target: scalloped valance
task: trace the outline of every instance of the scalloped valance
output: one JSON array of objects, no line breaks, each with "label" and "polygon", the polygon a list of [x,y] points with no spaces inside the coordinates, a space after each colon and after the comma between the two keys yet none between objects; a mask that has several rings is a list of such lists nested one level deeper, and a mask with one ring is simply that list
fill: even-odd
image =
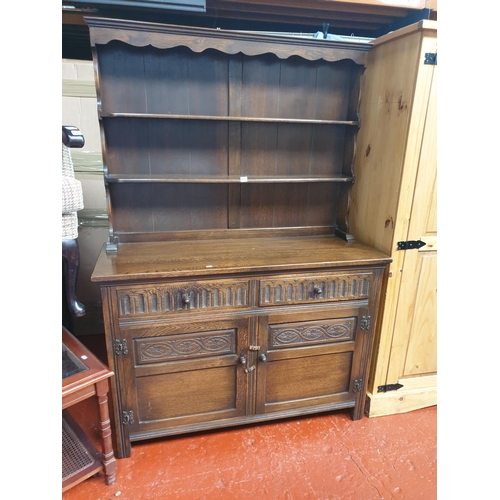
[{"label": "scalloped valance", "polygon": [[92,46],[103,45],[116,40],[138,47],[153,46],[159,49],[167,49],[182,46],[187,47],[198,54],[208,49],[214,49],[231,55],[241,53],[250,56],[255,56],[270,53],[274,54],[281,59],[286,59],[292,56],[298,56],[311,61],[322,59],[331,62],[349,59],[358,64],[365,65],[368,52],[372,47],[371,43],[327,40],[287,35],[278,35],[255,32],[234,31],[218,29],[186,27],[136,21],[132,21],[90,17],[84,19],[89,27]]}]

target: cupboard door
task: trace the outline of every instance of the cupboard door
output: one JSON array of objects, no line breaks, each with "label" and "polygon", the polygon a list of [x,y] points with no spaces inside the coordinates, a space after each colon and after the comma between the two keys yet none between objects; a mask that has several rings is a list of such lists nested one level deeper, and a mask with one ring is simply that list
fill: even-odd
[{"label": "cupboard door", "polygon": [[241,319],[195,322],[157,326],[130,327],[122,330],[129,354],[121,356],[122,380],[127,381],[121,385],[122,409],[131,415],[126,424],[131,440],[179,432],[179,428],[187,431],[207,422],[238,417],[247,414],[246,375],[239,357],[248,350],[248,318]]},{"label": "cupboard door", "polygon": [[418,169],[413,197],[415,201],[412,206],[407,240],[422,240],[427,244],[418,250],[405,251],[392,346],[387,377],[388,383],[406,378],[436,375],[437,371],[437,154],[437,67],[435,67],[430,87],[427,110],[421,144],[418,153]]},{"label": "cupboard door", "polygon": [[276,314],[262,317],[259,322],[259,347],[257,369],[256,413],[268,413],[279,412],[291,414],[339,408],[354,407],[358,400],[358,395],[364,386],[363,375],[364,367],[361,359],[364,351],[364,331],[360,329],[363,308],[347,307],[334,310],[310,313]]}]

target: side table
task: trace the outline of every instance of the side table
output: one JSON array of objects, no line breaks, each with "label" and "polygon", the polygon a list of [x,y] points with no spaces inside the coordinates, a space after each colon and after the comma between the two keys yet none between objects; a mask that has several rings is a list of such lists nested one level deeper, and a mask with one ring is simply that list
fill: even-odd
[{"label": "side table", "polygon": [[[109,379],[114,374],[105,365],[64,327],[62,327],[62,488],[63,492],[100,471],[104,471],[105,483],[109,485],[115,482],[116,476],[116,460],[113,449],[108,403]],[[88,437],[73,419],[66,409],[75,404],[96,395],[99,411],[99,427],[101,435],[102,453],[97,451]]]}]

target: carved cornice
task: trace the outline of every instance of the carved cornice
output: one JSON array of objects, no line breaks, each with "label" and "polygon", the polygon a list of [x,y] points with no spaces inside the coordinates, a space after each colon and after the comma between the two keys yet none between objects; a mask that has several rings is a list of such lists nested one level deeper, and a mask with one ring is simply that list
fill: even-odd
[{"label": "carved cornice", "polygon": [[311,61],[322,59],[331,62],[346,59],[350,59],[359,64],[366,65],[367,55],[372,46],[367,43],[336,41],[293,36],[265,34],[254,32],[246,32],[216,29],[187,27],[135,21],[131,21],[100,18],[84,18],[90,30],[91,43],[93,47],[106,44],[114,40],[118,40],[137,47],[144,47],[150,45],[159,49],[164,49],[185,46],[195,52],[200,53],[208,49],[214,49],[229,54],[243,53],[248,56],[254,56],[269,53],[275,54],[279,59],[286,59],[295,55]]}]

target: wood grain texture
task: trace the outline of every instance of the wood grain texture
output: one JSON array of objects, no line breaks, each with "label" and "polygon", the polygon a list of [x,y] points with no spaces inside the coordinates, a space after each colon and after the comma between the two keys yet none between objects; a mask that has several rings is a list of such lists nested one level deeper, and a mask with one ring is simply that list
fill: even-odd
[{"label": "wood grain texture", "polygon": [[105,183],[113,219],[109,241],[98,258],[92,278],[102,289],[108,352],[116,369],[115,420],[119,457],[131,455],[130,441],[336,409],[351,407],[353,420],[363,416],[368,368],[384,270],[391,258],[365,244],[345,241],[333,234],[342,228],[347,239],[347,216],[356,141],[361,76],[369,45],[356,43],[310,40],[281,36],[93,19],[89,22],[103,100],[99,116],[106,153]]},{"label": "wood grain texture", "polygon": [[[284,361],[271,362],[267,369],[267,378],[265,404],[327,396],[333,393],[349,392],[349,371],[352,353],[341,353],[328,356],[319,356],[298,358]],[[310,400],[305,404],[310,405]]]},{"label": "wood grain texture", "polygon": [[319,236],[315,237],[248,238],[240,240],[207,240],[193,241],[187,248],[184,241],[134,243],[121,245],[117,254],[106,254],[105,250],[101,251],[92,276],[92,282],[117,282],[141,279],[173,278],[184,276],[198,276],[248,272],[305,270],[351,266],[386,265],[390,260],[386,255],[362,244],[345,242],[333,236]]},{"label": "wood grain texture", "polygon": [[407,342],[404,366],[401,372],[405,376],[437,373],[437,296],[436,292],[437,278],[437,256],[427,253],[420,260],[420,267],[418,277],[419,292],[416,296],[414,302],[412,323],[410,331],[410,337]]},{"label": "wood grain texture", "polygon": [[[403,163],[406,152],[406,142],[409,132],[411,108],[414,98],[414,85],[418,68],[419,45],[420,35],[416,32],[408,37],[401,39],[397,45],[384,44],[370,53],[370,61],[363,78],[363,89],[360,106],[360,118],[363,124],[358,134],[356,155],[353,168],[356,180],[351,192],[351,203],[349,217],[349,226],[356,238],[389,254],[392,252],[394,238],[403,239],[407,229],[407,222],[398,210],[403,180]],[[396,234],[397,225],[402,226]]]},{"label": "wood grain texture", "polygon": [[[248,56],[262,55],[271,52],[283,60],[296,55],[308,60],[314,60],[323,59],[331,62],[346,59],[351,59],[362,65],[366,59],[366,54],[370,48],[367,44],[361,43],[330,41],[317,40],[274,35],[263,35],[256,32],[241,32],[218,29],[184,27],[180,26],[171,26],[135,21],[127,21],[93,17],[84,18],[90,30],[92,46],[107,44],[113,40],[118,40],[139,47],[150,45],[160,49],[173,48],[180,46],[188,47],[193,51],[199,53],[209,49],[215,49],[230,54],[242,53]],[[274,44],[271,50],[269,43]]]},{"label": "wood grain texture", "polygon": [[[219,232],[235,229],[287,228],[339,226],[347,233],[346,215],[353,175],[351,167],[357,130],[360,81],[363,65],[349,60],[336,61],[310,60],[293,55],[282,60],[275,52],[277,40],[271,36],[268,40],[271,51],[251,57],[208,48],[200,53],[182,45],[184,39],[176,28],[169,36],[179,44],[162,50],[152,45],[136,46],[119,39],[117,27],[117,38],[106,45],[97,44],[94,49],[99,78],[100,123],[105,147],[105,184],[110,210],[110,243],[134,241],[134,234],[144,240],[148,238],[167,239],[178,231],[209,230]],[[223,40],[223,34],[193,30],[193,34]],[[219,188],[195,187],[189,184],[221,184]],[[135,191],[137,199],[128,208],[128,201]],[[133,184],[145,187],[118,187],[114,184]],[[233,182],[252,185],[232,186]]]},{"label": "wood grain texture", "polygon": [[168,314],[198,310],[223,309],[245,308],[249,306],[250,284],[249,280],[209,280],[211,281],[184,282],[169,284],[147,285],[135,287],[129,286],[119,287],[116,292],[117,297],[118,313],[120,318],[136,318],[159,317],[163,318]]},{"label": "wood grain texture", "polygon": [[[425,53],[436,51],[436,22],[426,21],[402,29],[376,40],[366,69],[360,107],[360,118],[363,124],[358,135],[358,145],[354,168],[356,179],[352,192],[352,202],[349,217],[350,228],[361,241],[391,255],[393,260],[389,268],[385,306],[370,378],[369,397],[378,400],[377,386],[391,384],[403,377],[435,373],[436,313],[435,309],[436,293],[435,265],[437,244],[436,209],[436,86],[437,66],[423,64]],[[397,251],[397,241],[420,240],[429,241],[429,246],[422,251]],[[394,411],[403,411],[396,398],[384,397],[387,404],[382,412],[387,413],[390,402],[394,402]],[[377,413],[375,400],[369,410]],[[429,393],[430,400],[435,401],[433,388]],[[422,404],[424,397],[418,396],[417,401]]]},{"label": "wood grain texture", "polygon": [[[247,405],[246,376],[238,359],[239,354],[249,343],[248,320],[244,318],[223,320],[193,321],[189,324],[174,325],[165,329],[161,324],[145,327],[120,329],[119,335],[129,341],[129,345],[134,346],[135,356],[121,356],[122,383],[120,391],[123,407],[132,410],[136,417],[127,430],[131,433],[144,432],[154,432],[165,428],[235,417],[245,415]],[[155,363],[136,364],[141,355],[140,345],[144,344],[163,345],[163,351],[173,353],[167,347],[175,345],[177,349],[184,350],[186,355],[175,360],[170,357]],[[214,348],[214,342],[221,337],[226,338],[228,349]],[[130,384],[126,380],[135,382]]]},{"label": "wood grain texture", "polygon": [[433,386],[420,390],[406,391],[397,394],[388,393],[381,395],[376,394],[370,397],[367,409],[370,417],[377,417],[409,412],[428,407],[437,405],[438,401],[437,392],[437,387]]},{"label": "wood grain texture", "polygon": [[310,274],[306,276],[286,277],[273,277],[268,279],[260,280],[260,297],[259,302],[260,306],[287,304],[313,303],[331,301],[366,299],[373,285],[373,275],[369,272],[354,273],[350,274],[338,272],[325,275]]},{"label": "wood grain texture", "polygon": [[[437,252],[404,252],[404,263],[402,267],[397,313],[395,317],[394,332],[388,365],[387,378],[392,380],[397,377],[435,373],[437,366],[437,296]],[[437,237],[436,203],[437,149],[437,66],[422,66],[425,80],[419,82],[421,108],[417,108],[415,118],[417,130],[409,138],[407,155],[404,168],[411,172],[415,167],[413,181],[408,180],[408,196],[414,200],[410,207],[401,207],[408,212],[408,231],[405,239],[417,240],[425,236]],[[436,36],[426,36],[422,45],[422,53],[435,51]]]}]

